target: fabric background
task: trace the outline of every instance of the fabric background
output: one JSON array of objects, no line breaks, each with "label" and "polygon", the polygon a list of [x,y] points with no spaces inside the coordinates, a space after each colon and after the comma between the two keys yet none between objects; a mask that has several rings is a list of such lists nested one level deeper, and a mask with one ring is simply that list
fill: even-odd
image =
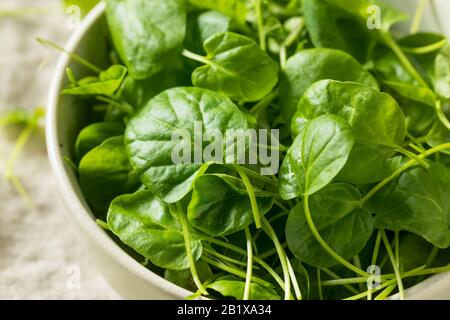
[{"label": "fabric background", "polygon": [[[20,177],[34,203],[34,209],[30,210],[10,183],[4,180],[2,174],[7,157],[19,132],[12,130],[1,130],[0,135],[0,299],[110,299],[119,297],[109,286],[91,264],[66,217],[65,209],[59,196],[50,168],[47,157],[43,130],[35,134],[18,160],[15,169],[16,175]],[[0,0],[0,117],[8,108],[21,107],[31,109],[37,106],[45,106],[49,84],[58,56],[57,52],[44,48],[34,40],[37,36],[63,44],[71,33],[69,19],[61,6],[62,0]],[[25,15],[15,16],[5,16],[1,14],[2,10],[20,7],[38,7],[47,12],[30,12]]]}]

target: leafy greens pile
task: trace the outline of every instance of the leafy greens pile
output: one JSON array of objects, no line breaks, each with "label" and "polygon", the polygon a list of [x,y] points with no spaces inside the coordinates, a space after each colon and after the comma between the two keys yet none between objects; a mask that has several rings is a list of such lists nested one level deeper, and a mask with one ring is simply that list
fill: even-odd
[{"label": "leafy greens pile", "polygon": [[[424,1],[419,7],[410,35],[393,37],[392,26],[407,19],[405,14],[374,0],[106,0],[110,65],[106,69],[97,67],[78,56],[72,56],[96,74],[79,80],[68,68],[70,84],[62,93],[79,96],[90,106],[89,123],[80,133],[76,142],[74,159],[83,191],[100,224],[122,242],[136,259],[141,259],[148,268],[176,284],[195,292],[191,297],[251,299],[383,299],[396,292],[403,298],[405,288],[422,281],[426,275],[448,271],[450,236],[450,49],[445,35],[417,32]],[[204,162],[173,164],[170,156],[177,143],[170,139],[175,128],[193,133],[195,121],[200,121],[205,132],[252,128],[280,130],[281,168],[276,176],[262,176],[256,166]]]}]

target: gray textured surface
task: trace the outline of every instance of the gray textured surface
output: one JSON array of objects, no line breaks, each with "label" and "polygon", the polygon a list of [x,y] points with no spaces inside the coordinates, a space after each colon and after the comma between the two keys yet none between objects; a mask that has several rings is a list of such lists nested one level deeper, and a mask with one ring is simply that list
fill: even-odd
[{"label": "gray textured surface", "polygon": [[[68,225],[63,206],[54,182],[46,154],[44,136],[42,130],[32,138],[17,162],[15,172],[22,180],[34,203],[35,209],[29,210],[14,188],[0,176],[0,299],[109,299],[118,297],[90,263],[73,229]],[[17,17],[0,17],[0,115],[7,109],[19,106],[30,109],[40,105],[45,106],[49,84],[58,54],[42,47],[34,39],[38,36],[61,43],[65,42],[71,31],[67,23],[68,19],[62,11],[58,11],[59,0],[41,0],[37,1],[17,0],[0,0],[0,9],[24,6],[40,6],[52,10],[47,14],[32,15]],[[1,131],[0,136],[0,173],[4,170],[5,159],[10,152],[17,133]]]}]

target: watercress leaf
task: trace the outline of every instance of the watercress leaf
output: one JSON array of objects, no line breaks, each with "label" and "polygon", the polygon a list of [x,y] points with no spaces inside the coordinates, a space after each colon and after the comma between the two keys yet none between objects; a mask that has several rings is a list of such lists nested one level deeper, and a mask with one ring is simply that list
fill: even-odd
[{"label": "watercress leaf", "polygon": [[185,48],[199,54],[204,54],[204,50],[203,43],[211,37],[219,33],[229,31],[232,25],[231,18],[223,14],[216,11],[199,12],[195,11],[188,14],[187,29],[185,44]]},{"label": "watercress leaf", "polygon": [[310,195],[320,190],[332,181],[338,174],[345,165],[349,156],[355,141],[351,128],[345,120],[340,117],[333,115],[324,115],[309,122],[304,126],[288,151],[280,169],[279,178],[279,188],[280,196],[285,200],[294,198],[303,195]]},{"label": "watercress leaf", "polygon": [[421,136],[426,135],[436,118],[435,106],[436,98],[433,92],[428,88],[424,87],[420,87],[410,84],[391,81],[384,81],[383,84],[387,86],[388,90],[387,90],[396,100],[399,104],[405,116],[406,126],[407,132],[415,136]]},{"label": "watercress leaf", "polygon": [[436,57],[435,68],[436,84],[435,86],[436,94],[440,97],[449,101],[450,97],[450,45],[445,46]]},{"label": "watercress leaf", "polygon": [[[202,130],[203,136],[216,137],[218,132],[222,137],[226,137],[226,130],[239,129],[246,130],[249,126],[246,118],[232,102],[220,94],[202,88],[172,88],[161,93],[154,98],[140,111],[129,120],[125,135],[126,144],[133,166],[141,173],[141,181],[157,196],[167,202],[172,203],[182,199],[191,189],[194,180],[205,172],[209,164],[203,162],[202,151],[200,153],[200,160],[192,157],[192,149],[196,150],[199,143],[195,143],[194,129],[196,125]],[[219,143],[217,149],[226,155],[226,140]],[[174,163],[173,154],[178,159],[183,152],[181,161]],[[172,138],[175,133],[181,133],[183,138],[178,137]],[[233,149],[234,141],[229,146]]]},{"label": "watercress leaf", "polygon": [[106,16],[112,40],[119,55],[128,68],[131,75],[137,79],[147,78],[155,74],[169,64],[180,50],[185,37],[186,21],[185,0],[107,0]]},{"label": "watercress leaf", "polygon": [[292,130],[294,134],[300,130],[311,119],[327,114],[335,114],[347,120],[356,139],[355,145],[345,167],[339,175],[341,181],[358,184],[364,184],[379,181],[391,173],[393,161],[391,157],[395,155],[396,151],[402,144],[406,135],[404,115],[397,103],[391,96],[364,85],[358,83],[329,80],[323,80],[315,83],[306,91],[299,103],[298,110],[293,119]]},{"label": "watercress leaf", "polygon": [[[191,271],[189,269],[183,270],[171,270],[167,269],[164,274],[164,278],[169,281],[179,286],[184,288],[196,292],[197,288],[193,279]],[[196,263],[196,270],[199,278],[201,282],[204,282],[210,278],[213,274],[209,265],[201,260]]]},{"label": "watercress leaf", "polygon": [[419,87],[399,82],[389,81],[384,81],[383,83],[393,90],[398,94],[405,98],[424,104],[433,108],[435,107],[436,100],[433,91],[428,88],[424,87]]},{"label": "watercress leaf", "polygon": [[[450,142],[450,132],[440,121],[436,120],[433,125],[433,126],[427,136],[427,142],[430,146],[435,147],[441,144],[447,143]],[[443,153],[450,154],[450,150],[446,149],[441,151]]]},{"label": "watercress leaf", "polygon": [[209,89],[223,93],[231,99],[239,101],[259,101],[272,91],[278,81],[278,64],[274,61],[250,38],[231,32],[226,32],[215,35],[207,40],[204,45],[207,56],[204,60],[205,65],[196,69],[192,75],[192,81],[195,86]]},{"label": "watercress leaf", "polygon": [[246,4],[244,0],[188,0],[188,2],[200,8],[212,10],[219,12],[234,19],[238,22],[243,25],[246,23],[247,14],[248,12]]},{"label": "watercress leaf", "polygon": [[118,90],[122,83],[127,73],[127,69],[123,66],[119,65],[113,65],[106,70],[101,72],[98,77],[91,76],[80,80],[76,85],[63,90],[62,93],[64,94],[77,95],[99,95],[112,96]]},{"label": "watercress leaf", "polygon": [[[310,209],[313,221],[319,233],[325,241],[335,252],[345,259],[349,259],[357,254],[362,250],[369,239],[373,231],[373,225],[372,216],[370,212],[363,208],[359,207],[359,203],[361,196],[358,190],[347,184],[340,183],[329,185],[317,193],[311,196],[310,201]],[[286,228],[286,237],[289,249],[294,254],[296,258],[310,265],[318,267],[330,267],[338,263],[337,261],[327,253],[317,241],[310,229],[306,220],[302,203],[299,203],[292,209],[287,221]]]},{"label": "watercress leaf", "polygon": [[80,185],[87,200],[94,210],[100,213],[105,214],[112,200],[119,195],[135,191],[139,185],[139,179],[131,167],[123,141],[123,136],[109,138],[97,147],[88,152],[81,160],[79,166],[79,173]]},{"label": "watercress leaf", "polygon": [[349,81],[361,83],[372,87],[378,90],[378,85],[376,81],[369,72],[364,69],[355,59],[348,54],[339,50],[329,49],[307,49],[301,51],[289,58],[284,69],[281,74],[280,83],[280,104],[281,110],[286,122],[290,123],[293,115],[296,111],[299,100],[308,87],[319,80],[328,79],[343,81]]},{"label": "watercress leaf", "polygon": [[[196,179],[194,184],[192,196],[188,209],[188,218],[191,225],[195,228],[207,234],[218,237],[224,236],[241,231],[254,222],[251,204],[242,181],[235,177],[219,174],[206,174]],[[274,198],[266,197],[258,197],[259,193],[265,194],[263,191],[255,190],[260,214],[263,215],[271,209]]]},{"label": "watercress leaf", "polygon": [[[141,190],[133,194],[129,194],[118,197],[112,202],[107,215],[107,222],[110,229],[113,233],[119,237],[121,241],[152,262],[156,266],[173,270],[184,270],[189,268],[189,264],[182,229],[180,224],[170,212],[167,204],[157,198],[149,190]],[[200,240],[191,235],[191,249],[195,262],[199,259],[202,253],[202,245]]]},{"label": "watercress leaf", "polygon": [[350,54],[359,61],[364,62],[367,60],[369,52],[374,43],[375,39],[370,36],[370,32],[365,23],[363,24],[351,14],[333,5],[326,1],[304,0],[303,7],[305,23],[309,33],[312,42],[316,48],[330,48],[342,50]]},{"label": "watercress leaf", "polygon": [[75,144],[75,151],[77,159],[81,159],[83,156],[109,138],[123,135],[125,130],[125,125],[119,122],[101,122],[92,124],[84,128],[80,133]]},{"label": "watercress leaf", "polygon": [[428,170],[422,167],[416,167],[409,170],[404,173],[395,181],[379,192],[369,201],[369,209],[376,213],[374,221],[376,228],[382,228],[395,231],[405,230],[417,234],[439,248],[448,248],[450,244],[449,218],[450,216],[450,199],[448,195],[448,190],[450,190],[450,171],[442,165],[437,163],[432,163]]},{"label": "watercress leaf", "polygon": [[[218,292],[225,297],[232,297],[238,300],[242,299],[244,294],[245,282],[233,277],[221,277],[211,284],[207,286],[207,289],[211,289]],[[263,286],[257,283],[252,283],[250,291],[250,300],[280,300],[280,297],[273,287],[269,287]]]}]

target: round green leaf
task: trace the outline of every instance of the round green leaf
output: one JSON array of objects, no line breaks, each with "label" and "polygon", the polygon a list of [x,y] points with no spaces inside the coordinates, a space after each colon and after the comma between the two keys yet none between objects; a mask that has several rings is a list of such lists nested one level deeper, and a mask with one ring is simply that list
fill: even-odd
[{"label": "round green leaf", "polygon": [[107,0],[106,16],[111,36],[118,54],[128,68],[130,73],[134,78],[143,79],[152,76],[169,64],[180,51],[185,36],[186,22],[185,0]]},{"label": "round green leaf", "polygon": [[77,139],[75,146],[75,151],[78,159],[80,159],[91,150],[93,149],[109,138],[118,136],[123,135],[125,130],[125,126],[121,123],[117,122],[98,122],[90,125],[84,128],[80,133]]},{"label": "round green leaf", "polygon": [[292,123],[292,130],[295,135],[309,120],[327,114],[335,114],[347,120],[350,125],[356,140],[353,150],[345,167],[339,175],[339,179],[346,182],[358,184],[364,184],[376,182],[388,176],[398,163],[398,159],[390,159],[396,154],[396,149],[402,145],[406,134],[406,125],[403,113],[396,101],[387,94],[357,83],[323,80],[312,85],[305,93],[300,102]]},{"label": "round green leaf", "polygon": [[[112,202],[107,215],[107,223],[112,232],[119,237],[121,241],[152,262],[154,265],[172,270],[184,270],[189,268],[189,263],[186,252],[184,237],[180,223],[171,214],[167,204],[152,195],[152,193],[146,190],[142,190],[135,193],[121,196],[117,198]],[[202,253],[202,245],[200,240],[191,235],[191,250],[195,261],[199,259]]]},{"label": "round green leaf", "polygon": [[353,135],[350,127],[346,121],[340,117],[333,115],[326,115],[317,118],[309,122],[304,126],[291,147],[288,151],[280,169],[279,178],[279,191],[282,198],[286,200],[294,198],[306,194],[310,195],[320,190],[332,181],[345,165],[354,144],[355,139]]},{"label": "round green leaf", "polygon": [[[180,139],[172,139],[173,133],[179,130],[188,135],[188,146],[196,149],[194,130],[195,124],[198,124],[204,136],[215,136],[219,132],[222,137],[226,137],[226,131],[232,129],[248,129],[247,119],[239,109],[227,98],[217,93],[202,88],[175,88],[165,91],[154,98],[128,122],[125,137],[126,143],[132,164],[141,173],[141,180],[149,190],[166,202],[173,203],[183,198],[190,190],[195,179],[206,171],[208,164],[204,164],[202,159],[196,159],[189,153],[190,161],[175,164],[172,158],[173,151],[180,148]],[[226,143],[225,138],[222,144],[223,155],[226,156]]]},{"label": "round green leaf", "polygon": [[224,32],[213,36],[204,42],[204,46],[207,56],[204,60],[205,65],[196,69],[192,75],[192,81],[195,86],[206,88],[223,93],[231,99],[238,101],[259,101],[272,91],[278,81],[278,64],[271,59],[252,39],[232,32]]},{"label": "round green leaf", "polygon": [[342,81],[350,81],[365,84],[378,90],[378,85],[376,81],[369,72],[364,69],[353,57],[346,53],[338,50],[320,48],[322,49],[309,49],[301,51],[289,58],[281,75],[280,82],[280,107],[286,122],[290,123],[293,116],[297,108],[298,102],[308,87],[319,80],[330,79]]},{"label": "round green leaf", "polygon": [[79,177],[82,190],[90,205],[97,211],[103,214],[107,212],[110,202],[116,197],[120,195],[135,191],[139,185],[139,180],[132,168],[123,142],[123,136],[109,138],[99,146],[93,149],[84,156],[79,165]]}]

